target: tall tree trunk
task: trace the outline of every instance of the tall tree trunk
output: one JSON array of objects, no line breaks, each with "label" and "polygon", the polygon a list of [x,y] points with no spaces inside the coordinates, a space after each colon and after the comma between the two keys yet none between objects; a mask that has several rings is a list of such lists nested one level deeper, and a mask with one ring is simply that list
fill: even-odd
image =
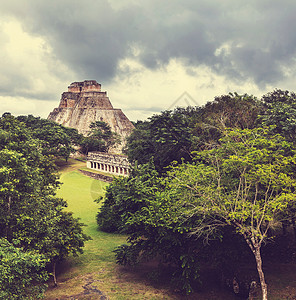
[{"label": "tall tree trunk", "polygon": [[253,253],[255,257],[257,268],[258,273],[260,281],[262,293],[262,300],[267,300],[267,285],[265,281],[265,278],[264,273],[262,267],[262,260],[260,251],[261,245],[258,241],[256,241],[254,237],[252,237],[249,239],[245,233],[244,236],[245,240]]},{"label": "tall tree trunk", "polygon": [[282,221],[282,225],[283,235],[286,236],[287,234],[287,229],[289,225],[289,222],[287,221]]},{"label": "tall tree trunk", "polygon": [[296,230],[295,217],[292,217],[292,220],[291,220],[293,228],[294,234],[294,241],[296,244]]},{"label": "tall tree trunk", "polygon": [[262,293],[262,298],[263,300],[267,300],[267,285],[265,281],[265,278],[264,273],[262,267],[262,260],[260,251],[260,247],[261,246],[258,245],[254,246],[254,250],[253,253],[254,253],[257,266],[257,269],[260,280],[261,287]]},{"label": "tall tree trunk", "polygon": [[53,262],[53,267],[52,271],[54,284],[55,288],[57,286],[56,271],[56,261]]}]

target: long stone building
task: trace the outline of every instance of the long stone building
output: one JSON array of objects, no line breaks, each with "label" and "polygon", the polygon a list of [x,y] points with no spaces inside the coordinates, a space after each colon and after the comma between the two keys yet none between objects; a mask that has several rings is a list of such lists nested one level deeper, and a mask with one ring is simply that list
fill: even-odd
[{"label": "long stone building", "polygon": [[130,171],[130,165],[126,156],[121,155],[117,155],[99,152],[89,152],[87,159],[87,167],[91,169],[114,175],[117,175],[128,176]]},{"label": "long stone building", "polygon": [[114,109],[107,95],[107,91],[101,91],[101,85],[94,80],[86,80],[82,82],[74,82],[70,84],[67,92],[62,93],[62,94],[59,106],[56,108],[49,114],[48,119],[52,120],[67,127],[76,128],[78,132],[86,136],[90,130],[89,125],[93,122],[98,121],[102,121],[110,125],[112,131],[118,133],[121,138],[121,145],[113,149],[113,152],[121,153],[121,151],[125,143],[126,136],[127,138],[135,127],[133,125],[125,115],[121,109]]}]

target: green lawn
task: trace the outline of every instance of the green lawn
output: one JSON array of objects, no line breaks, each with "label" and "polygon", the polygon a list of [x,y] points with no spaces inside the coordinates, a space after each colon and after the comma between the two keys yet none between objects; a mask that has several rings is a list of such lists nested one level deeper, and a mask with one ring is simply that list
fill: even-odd
[{"label": "green lawn", "polygon": [[[97,230],[96,219],[95,219],[99,206],[94,200],[103,195],[107,183],[90,178],[79,172],[78,168],[84,166],[86,163],[70,160],[68,166],[62,166],[62,170],[60,179],[62,186],[58,191],[57,196],[66,200],[68,204],[67,210],[72,211],[75,217],[80,218],[81,222],[85,224],[84,231],[87,235],[91,236],[92,240],[88,241],[85,245],[84,254],[77,257],[71,257],[61,264],[59,269],[60,273],[58,277],[59,283],[58,288],[50,288],[46,295],[46,299],[55,299],[59,297],[73,294],[73,292],[78,292],[82,290],[83,282],[88,275],[101,269],[112,270],[115,266],[115,260],[112,251],[115,247],[125,242],[126,237],[119,235],[107,234]],[[77,285],[77,279],[81,283]]]}]

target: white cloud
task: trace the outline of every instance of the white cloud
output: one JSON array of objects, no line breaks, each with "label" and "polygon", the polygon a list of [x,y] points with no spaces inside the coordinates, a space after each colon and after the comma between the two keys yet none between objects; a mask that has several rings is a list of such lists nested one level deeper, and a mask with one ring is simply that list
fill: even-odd
[{"label": "white cloud", "polygon": [[[31,97],[38,99],[46,97],[48,98],[54,95],[53,90],[59,86],[62,88],[61,81],[57,74],[67,74],[67,76],[62,75],[69,80],[74,77],[73,72],[69,69],[61,62],[55,56],[50,45],[43,38],[31,35],[24,31],[21,23],[17,20],[10,18],[10,19],[2,22],[2,33],[7,37],[6,42],[3,46],[2,50],[5,54],[5,67],[8,72],[9,76],[7,76],[6,87],[11,89],[10,94],[14,91],[14,95]],[[2,68],[1,76],[5,78],[5,73]],[[19,82],[21,78],[24,82]],[[13,77],[14,73],[17,77]]]},{"label": "white cloud", "polygon": [[[262,91],[254,83],[246,81],[242,84],[238,84],[225,80],[225,78],[214,73],[208,67],[204,66],[192,68],[191,72],[187,72],[186,68],[180,61],[172,60],[165,68],[154,70],[147,69],[135,60],[126,59],[120,63],[120,68],[122,72],[118,72],[118,75],[111,84],[106,85],[102,84],[102,89],[107,90],[111,101],[115,108],[121,108],[131,120],[145,119],[154,113],[171,108],[172,104],[186,91],[198,105],[202,105],[209,101],[213,100],[215,96],[226,94],[230,92],[247,93],[255,95],[259,97],[262,95]],[[173,108],[177,106],[186,106],[186,102],[181,98]],[[195,105],[189,98],[188,100],[190,104]]]},{"label": "white cloud", "polygon": [[27,115],[32,114],[36,116],[40,116],[46,119],[49,113],[49,112],[53,110],[53,108],[57,105],[52,101],[38,101],[21,97],[12,97],[6,96],[4,97],[0,96],[0,117],[4,112],[9,112],[16,116],[19,115]]},{"label": "white cloud", "polygon": [[[40,37],[32,36],[23,30],[20,22],[11,18],[1,21],[2,36],[6,37],[3,41],[1,49],[2,61],[2,68],[0,74],[0,88],[1,92],[0,101],[0,112],[4,112],[8,111],[15,114],[32,114],[47,117],[50,109],[55,106],[57,102],[53,102],[54,100],[58,101],[59,93],[65,88],[65,84],[77,77],[71,71],[55,58],[50,47],[45,40]],[[64,83],[59,77],[59,73],[63,74],[65,81]]]}]

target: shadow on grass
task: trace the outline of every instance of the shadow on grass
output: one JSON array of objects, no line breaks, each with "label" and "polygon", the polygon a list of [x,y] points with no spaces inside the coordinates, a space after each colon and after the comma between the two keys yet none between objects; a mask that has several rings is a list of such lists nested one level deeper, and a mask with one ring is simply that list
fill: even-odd
[{"label": "shadow on grass", "polygon": [[219,281],[220,279],[216,270],[208,268],[201,270],[201,276],[202,286],[198,282],[194,288],[195,292],[187,295],[182,291],[174,287],[171,282],[172,275],[176,269],[172,266],[158,263],[157,261],[145,263],[134,267],[117,266],[116,270],[118,282],[119,284],[123,282],[133,284],[137,283],[146,285],[148,289],[153,289],[161,291],[164,297],[158,299],[184,299],[193,300],[197,299],[202,300],[236,300],[240,299],[230,291],[221,286]]}]

